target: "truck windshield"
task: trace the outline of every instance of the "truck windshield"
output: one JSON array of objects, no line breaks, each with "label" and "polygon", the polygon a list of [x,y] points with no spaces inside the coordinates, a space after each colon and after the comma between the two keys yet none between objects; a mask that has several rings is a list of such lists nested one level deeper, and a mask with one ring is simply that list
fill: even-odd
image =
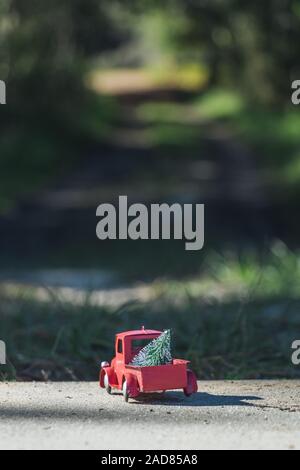
[{"label": "truck windshield", "polygon": [[158,337],[159,335],[154,336],[146,338],[140,338],[132,339],[131,344],[131,351],[130,358],[129,362],[131,362],[134,356],[138,354],[141,350],[142,349],[146,346],[152,341]]},{"label": "truck windshield", "polygon": [[143,348],[153,340],[151,339],[147,338],[149,339],[136,339],[132,340],[132,349],[135,349],[133,350],[139,349],[139,350]]}]

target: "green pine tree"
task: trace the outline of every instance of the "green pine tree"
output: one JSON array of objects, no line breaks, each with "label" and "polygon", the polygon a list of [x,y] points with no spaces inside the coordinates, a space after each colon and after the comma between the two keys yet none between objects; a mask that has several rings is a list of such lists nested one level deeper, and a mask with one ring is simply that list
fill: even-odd
[{"label": "green pine tree", "polygon": [[166,330],[157,338],[153,340],[140,351],[133,359],[131,365],[139,367],[144,367],[164,365],[172,363],[171,348],[171,330]]}]

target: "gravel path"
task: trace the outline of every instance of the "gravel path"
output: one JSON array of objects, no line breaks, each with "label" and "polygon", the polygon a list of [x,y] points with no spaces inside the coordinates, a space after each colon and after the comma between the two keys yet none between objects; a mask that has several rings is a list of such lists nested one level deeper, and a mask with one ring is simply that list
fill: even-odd
[{"label": "gravel path", "polygon": [[181,392],[169,392],[163,396],[146,396],[139,402],[132,400],[127,405],[119,395],[109,396],[94,383],[0,383],[0,449],[185,449],[300,449],[300,381],[253,381],[251,382],[199,382],[199,393],[187,400]]}]

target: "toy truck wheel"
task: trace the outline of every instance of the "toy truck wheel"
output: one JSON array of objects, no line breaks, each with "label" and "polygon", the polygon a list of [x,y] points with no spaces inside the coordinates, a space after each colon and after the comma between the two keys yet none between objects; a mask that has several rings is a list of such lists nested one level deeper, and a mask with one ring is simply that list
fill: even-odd
[{"label": "toy truck wheel", "polygon": [[104,385],[106,390],[108,394],[111,394],[112,393],[112,389],[110,385],[109,386],[109,381],[107,373],[105,373],[104,380]]},{"label": "toy truck wheel", "polygon": [[184,393],[186,397],[190,397],[193,394],[197,392],[197,385],[196,378],[194,374],[191,370],[187,370],[187,387],[183,389]]},{"label": "toy truck wheel", "polygon": [[123,389],[122,387],[123,395],[124,399],[126,403],[128,402],[129,398],[129,396],[127,384],[126,379],[123,384]]}]

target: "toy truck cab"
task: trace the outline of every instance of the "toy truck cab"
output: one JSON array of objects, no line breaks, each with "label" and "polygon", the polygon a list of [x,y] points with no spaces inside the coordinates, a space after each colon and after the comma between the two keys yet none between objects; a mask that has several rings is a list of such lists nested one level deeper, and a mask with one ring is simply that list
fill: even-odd
[{"label": "toy truck cab", "polygon": [[143,328],[140,330],[136,330],[124,332],[116,335],[115,348],[115,356],[110,364],[106,362],[101,363],[100,380],[100,386],[106,389],[110,395],[113,389],[122,391],[125,399],[127,402],[129,397],[135,398],[141,393],[160,392],[168,390],[183,389],[186,396],[190,396],[193,393],[197,392],[197,382],[194,373],[188,369],[189,362],[181,359],[173,359],[172,363],[160,366],[138,367],[130,364],[136,354],[145,346],[154,339],[158,338],[163,332],[155,330],[146,330]]}]

